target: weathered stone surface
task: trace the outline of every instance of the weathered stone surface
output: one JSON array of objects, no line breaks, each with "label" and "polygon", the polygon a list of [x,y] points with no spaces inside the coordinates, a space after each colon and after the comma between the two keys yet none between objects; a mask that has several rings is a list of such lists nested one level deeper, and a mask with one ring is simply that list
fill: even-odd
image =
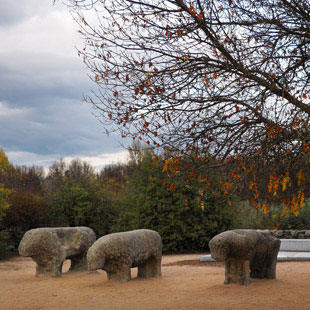
[{"label": "weathered stone surface", "polygon": [[153,230],[141,229],[132,231],[109,234],[98,239],[89,249],[87,255],[87,259],[89,270],[94,271],[94,270],[101,269],[107,272],[108,278],[110,280],[126,282],[131,280],[131,268],[138,267],[138,277],[142,278],[157,277],[161,276],[162,242],[160,235]]},{"label": "weathered stone surface", "polygon": [[310,239],[310,230],[269,230],[270,233],[280,239]]},{"label": "weathered stone surface", "polygon": [[27,231],[23,237],[19,245],[19,255],[30,257],[36,262],[36,276],[47,275],[57,277],[61,276],[63,263],[66,259],[70,259],[71,261],[70,271],[87,271],[87,265],[86,256],[88,248],[95,242],[96,238],[94,231],[87,227],[57,227],[53,228],[38,228]]},{"label": "weathered stone surface", "polygon": [[274,279],[276,276],[276,267],[277,257],[280,246],[280,240],[266,231],[246,230],[230,230],[222,233],[216,236],[208,243],[211,251],[211,257],[216,260],[225,261],[225,284],[234,283],[238,283],[242,285],[248,285],[250,282],[250,278],[261,278]]}]

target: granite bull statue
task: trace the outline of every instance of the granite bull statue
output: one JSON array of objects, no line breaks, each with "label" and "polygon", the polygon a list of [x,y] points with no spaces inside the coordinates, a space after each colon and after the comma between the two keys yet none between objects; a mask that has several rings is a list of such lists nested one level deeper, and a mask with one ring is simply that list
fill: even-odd
[{"label": "granite bull statue", "polygon": [[248,285],[250,282],[250,278],[259,278],[276,279],[276,269],[277,257],[281,241],[266,231],[254,230],[247,230],[237,229],[235,230],[227,231],[219,234],[209,241],[209,245],[211,252],[211,257],[216,260],[225,261],[225,284],[234,283],[238,283],[242,285]]},{"label": "granite bull statue", "polygon": [[87,251],[91,245],[95,242],[96,238],[94,231],[87,227],[56,227],[54,228],[39,228],[30,230],[25,233],[19,245],[19,255],[30,257],[36,262],[36,276],[44,275],[56,277],[61,276],[63,262],[67,259],[71,259],[71,265],[69,271],[88,271],[86,257]]},{"label": "granite bull statue", "polygon": [[137,230],[117,233],[106,235],[98,239],[89,249],[87,255],[87,259],[89,270],[92,271],[99,269],[106,271],[109,280],[124,282],[131,281],[131,268],[138,267],[138,277],[142,278],[157,277],[161,276],[162,242],[160,235],[152,230],[142,229]]}]

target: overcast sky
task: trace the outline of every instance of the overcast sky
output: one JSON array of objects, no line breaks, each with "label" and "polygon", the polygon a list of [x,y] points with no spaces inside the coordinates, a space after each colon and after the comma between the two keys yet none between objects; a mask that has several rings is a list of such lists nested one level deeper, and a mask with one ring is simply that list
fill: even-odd
[{"label": "overcast sky", "polygon": [[120,145],[121,139],[118,135],[108,137],[104,134],[105,128],[92,113],[92,106],[82,101],[83,93],[87,94],[94,87],[87,75],[87,70],[77,54],[76,46],[82,46],[82,42],[77,32],[77,27],[66,7],[59,1],[53,7],[52,0],[0,0],[0,146],[4,150],[12,164],[37,165],[47,168],[57,159],[62,157],[68,159],[78,157],[89,162],[95,167],[100,169],[104,164],[125,160],[127,153]]}]

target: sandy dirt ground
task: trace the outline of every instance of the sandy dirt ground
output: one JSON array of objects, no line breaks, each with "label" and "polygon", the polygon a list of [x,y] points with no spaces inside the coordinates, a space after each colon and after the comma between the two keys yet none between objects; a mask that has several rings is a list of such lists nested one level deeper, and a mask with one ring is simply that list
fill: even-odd
[{"label": "sandy dirt ground", "polygon": [[214,310],[310,310],[310,262],[282,262],[277,264],[277,280],[264,280],[252,279],[251,285],[244,287],[236,284],[224,285],[224,265],[221,263],[199,262],[200,255],[168,255],[163,257],[162,270],[163,278],[141,279],[136,278],[137,270],[132,268],[132,281],[125,283],[107,281],[106,273],[100,270],[99,274],[75,273],[66,273],[71,262],[66,261],[64,267],[64,275],[60,278],[34,277],[35,271],[35,263],[29,258],[15,257],[0,261],[0,310],[109,310],[120,309],[129,310],[150,309],[189,310],[193,309]]}]

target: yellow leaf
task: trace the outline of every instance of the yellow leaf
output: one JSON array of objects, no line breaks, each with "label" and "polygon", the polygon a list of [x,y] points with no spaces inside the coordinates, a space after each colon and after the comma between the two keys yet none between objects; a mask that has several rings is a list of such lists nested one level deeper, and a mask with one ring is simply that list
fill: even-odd
[{"label": "yellow leaf", "polygon": [[249,185],[249,189],[253,189],[256,185],[256,182],[250,181]]},{"label": "yellow leaf", "polygon": [[297,197],[298,205],[298,209],[303,207],[304,205],[304,193],[301,191],[299,191]]},{"label": "yellow leaf", "polygon": [[205,209],[204,201],[201,201],[200,206],[202,211],[206,210]]},{"label": "yellow leaf", "polygon": [[272,173],[274,174],[270,175],[268,186],[268,191],[271,192],[273,191],[273,196],[276,196],[277,194],[277,192],[279,185],[280,178],[276,176],[274,172]]},{"label": "yellow leaf", "polygon": [[243,165],[242,167],[246,173],[247,174],[253,170],[254,166],[254,164],[253,164],[249,167],[247,167]]},{"label": "yellow leaf", "polygon": [[163,172],[167,171],[169,163],[169,161],[170,160],[166,159],[163,166],[162,172]]},{"label": "yellow leaf", "polygon": [[287,186],[288,182],[289,184],[290,178],[286,172],[286,176],[282,179],[282,191],[284,192],[286,190]]},{"label": "yellow leaf", "polygon": [[264,214],[268,213],[270,210],[269,205],[266,203],[265,202],[262,206],[262,207]]},{"label": "yellow leaf", "polygon": [[302,170],[299,170],[297,174],[298,181],[298,185],[302,185],[300,184],[305,181],[305,176],[304,178]]},{"label": "yellow leaf", "polygon": [[288,208],[290,204],[290,201],[286,203],[286,205],[281,214],[280,217],[283,217],[285,213],[286,213]]}]

